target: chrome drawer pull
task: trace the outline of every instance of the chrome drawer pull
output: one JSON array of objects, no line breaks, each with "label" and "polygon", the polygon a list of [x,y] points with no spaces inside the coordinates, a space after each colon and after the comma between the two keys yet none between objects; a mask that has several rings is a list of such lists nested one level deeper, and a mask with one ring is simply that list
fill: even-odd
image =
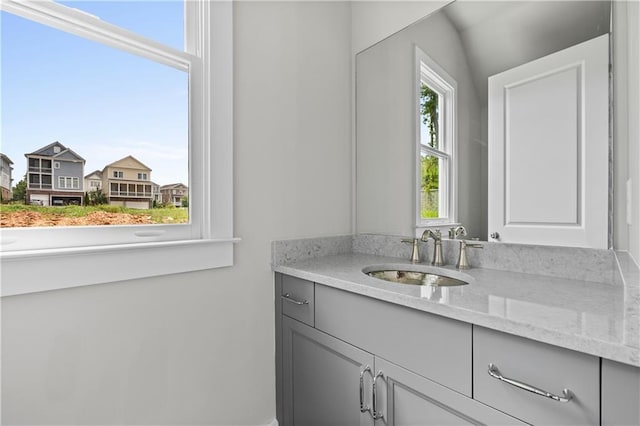
[{"label": "chrome drawer pull", "polygon": [[372,415],[374,420],[381,419],[384,417],[383,413],[377,409],[377,387],[376,383],[378,379],[379,378],[380,378],[384,379],[384,375],[382,371],[379,371],[375,376],[373,380],[373,394],[372,398],[373,402],[372,401],[373,408]]},{"label": "chrome drawer pull", "polygon": [[364,413],[368,411],[371,415],[371,408],[367,405],[364,404],[364,374],[368,371],[370,375],[371,373],[371,369],[368,365],[361,371],[360,376],[360,413]]},{"label": "chrome drawer pull", "polygon": [[310,301],[306,300],[300,301],[295,299],[291,297],[289,293],[285,293],[285,294],[281,296],[283,300],[287,301],[296,305],[308,305]]},{"label": "chrome drawer pull", "polygon": [[511,379],[502,376],[497,366],[496,367],[493,363],[489,363],[488,368],[488,374],[492,377],[499,380],[516,387],[530,392],[538,395],[546,397],[559,402],[568,402],[572,399],[573,395],[571,391],[567,389],[563,389],[563,396],[559,396],[545,391],[518,381]]}]

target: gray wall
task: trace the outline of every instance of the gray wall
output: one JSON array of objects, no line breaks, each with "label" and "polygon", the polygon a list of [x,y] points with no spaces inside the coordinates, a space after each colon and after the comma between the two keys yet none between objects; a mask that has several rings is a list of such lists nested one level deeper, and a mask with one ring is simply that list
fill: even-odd
[{"label": "gray wall", "polygon": [[372,49],[359,53],[356,59],[357,73],[356,89],[357,117],[357,231],[361,233],[381,233],[395,235],[412,235],[416,224],[415,201],[416,194],[415,169],[416,142],[415,135],[415,95],[413,81],[415,74],[414,44],[418,46],[456,80],[458,87],[457,95],[458,115],[457,135],[458,151],[458,220],[465,225],[471,236],[486,236],[486,166],[486,144],[480,143],[480,107],[467,63],[456,30],[441,13],[380,43]]},{"label": "gray wall", "polygon": [[270,241],[278,239],[351,233],[351,177],[351,56],[350,7],[347,3],[241,2],[235,3],[235,234],[243,239],[236,247],[235,266],[230,268],[71,289],[2,299],[2,424],[171,424],[268,425],[275,416],[273,277],[270,267]]},{"label": "gray wall", "polygon": [[[84,186],[84,178],[83,173],[84,169],[82,163],[72,162],[53,159],[52,162],[52,166],[56,161],[60,163],[60,168],[58,169],[53,168],[53,186],[55,190],[61,189],[58,181],[58,177],[62,176],[67,177],[77,177],[79,180],[79,188],[78,190],[82,191]],[[64,190],[69,188],[63,188]]]}]

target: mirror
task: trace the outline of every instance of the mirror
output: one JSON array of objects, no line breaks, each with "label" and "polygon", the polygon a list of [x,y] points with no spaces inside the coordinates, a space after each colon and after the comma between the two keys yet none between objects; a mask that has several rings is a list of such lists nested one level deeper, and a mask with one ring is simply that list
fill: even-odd
[{"label": "mirror", "polygon": [[420,131],[417,117],[416,72],[416,52],[422,52],[457,82],[456,120],[456,172],[453,178],[457,203],[456,221],[467,228],[469,236],[487,240],[487,134],[488,130],[487,85],[488,77],[501,72],[610,32],[611,5],[609,1],[456,1],[356,55],[356,138],[357,232],[393,235],[413,235],[416,227],[418,189],[417,166],[417,136]]}]

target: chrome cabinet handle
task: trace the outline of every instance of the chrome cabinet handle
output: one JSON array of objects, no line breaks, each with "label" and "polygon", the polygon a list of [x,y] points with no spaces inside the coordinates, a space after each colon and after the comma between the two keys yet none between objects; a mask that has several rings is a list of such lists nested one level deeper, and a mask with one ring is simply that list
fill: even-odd
[{"label": "chrome cabinet handle", "polygon": [[285,294],[281,296],[282,299],[288,302],[292,303],[296,305],[305,305],[309,304],[309,301],[307,300],[300,301],[295,299],[296,298],[292,298],[289,293],[285,293]]},{"label": "chrome cabinet handle", "polygon": [[382,411],[377,410],[377,385],[376,385],[378,378],[383,378],[384,380],[384,375],[382,371],[379,371],[375,376],[373,380],[373,394],[372,398],[373,402],[372,401],[373,408],[372,415],[374,420],[381,419],[384,417]]},{"label": "chrome cabinet handle", "polygon": [[563,396],[559,396],[529,385],[519,381],[507,378],[502,376],[497,366],[492,363],[489,363],[488,368],[488,374],[492,377],[499,380],[516,387],[541,396],[560,402],[570,402],[573,396],[571,391],[567,389],[563,389]]},{"label": "chrome cabinet handle", "polygon": [[360,413],[364,413],[368,411],[371,415],[371,408],[367,405],[364,404],[364,374],[368,371],[370,375],[371,373],[371,369],[368,365],[361,371],[360,376]]}]

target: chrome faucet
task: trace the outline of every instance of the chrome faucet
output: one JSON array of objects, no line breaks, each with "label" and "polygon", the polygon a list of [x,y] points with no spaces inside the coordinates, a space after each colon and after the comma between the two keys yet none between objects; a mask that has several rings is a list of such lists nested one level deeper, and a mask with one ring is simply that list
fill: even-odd
[{"label": "chrome faucet", "polygon": [[434,241],[434,250],[433,259],[431,264],[435,266],[440,266],[444,265],[442,253],[441,233],[439,229],[434,230],[430,229],[426,229],[421,236],[421,240],[425,242],[431,237]]}]

